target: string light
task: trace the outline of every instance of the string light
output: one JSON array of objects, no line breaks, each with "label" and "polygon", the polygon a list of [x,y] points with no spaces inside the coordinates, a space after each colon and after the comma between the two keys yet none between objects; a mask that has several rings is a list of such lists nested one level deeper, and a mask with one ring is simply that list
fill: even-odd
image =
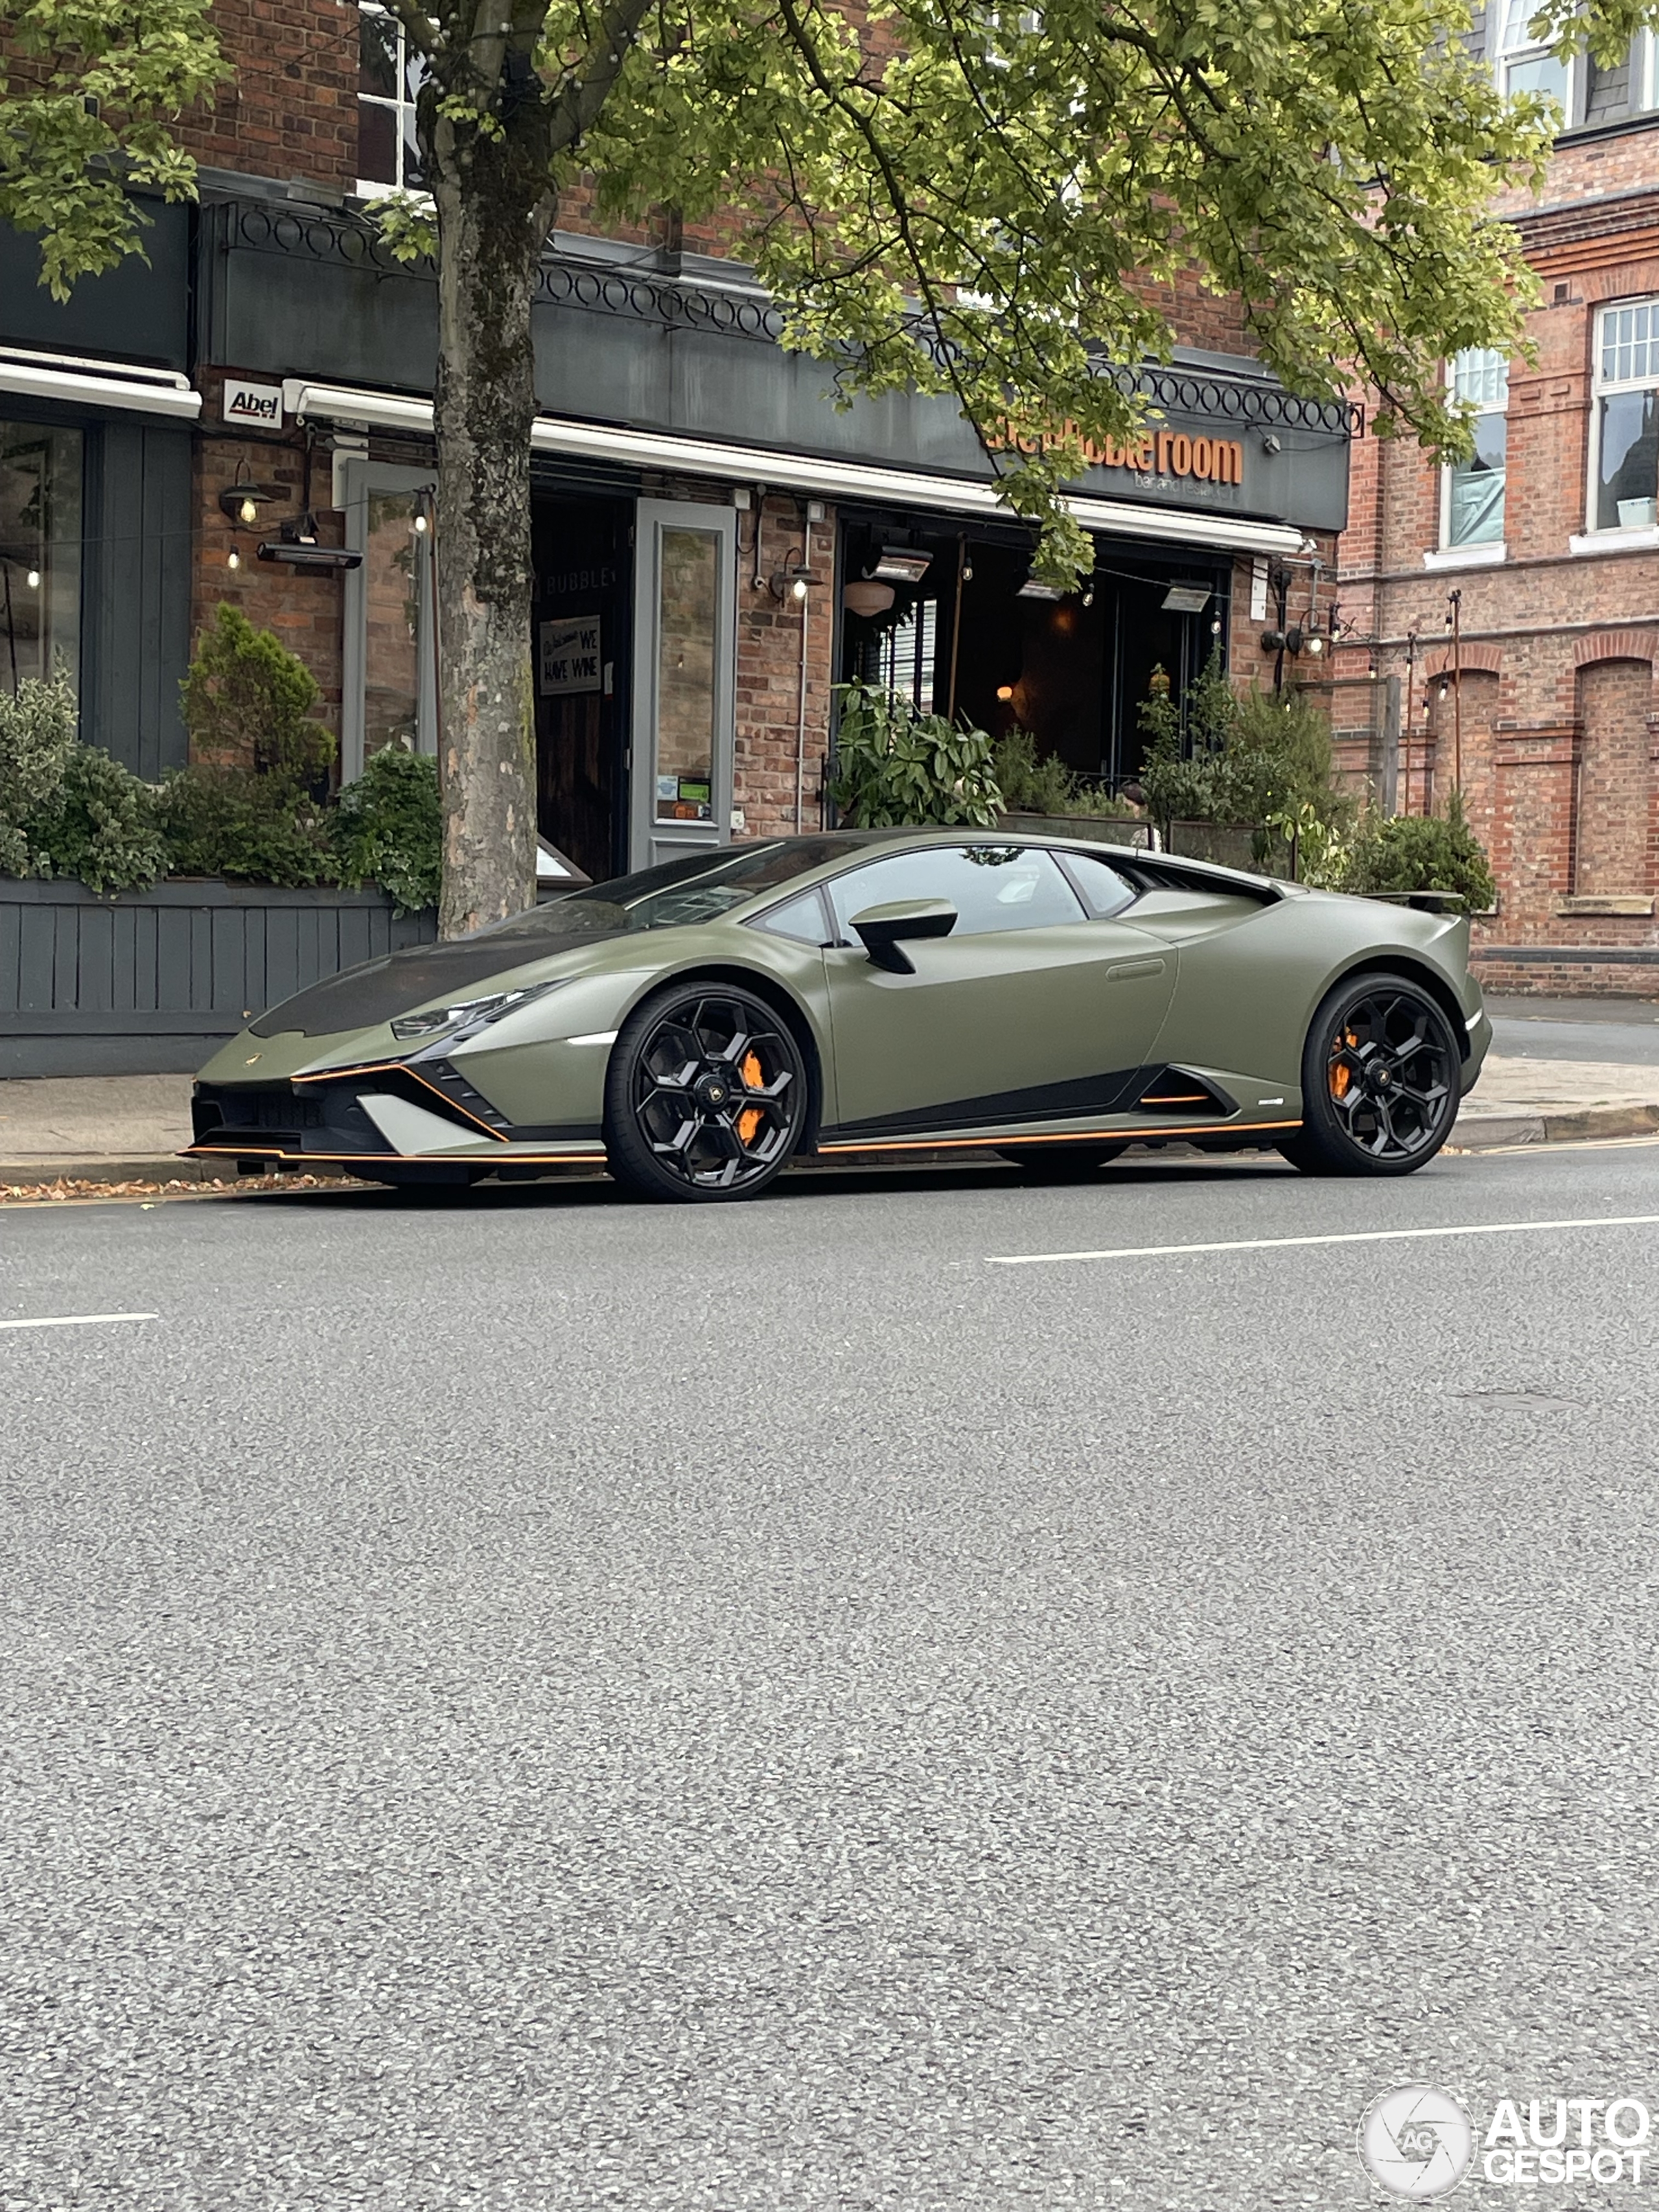
[{"label": "string light", "polygon": [[40,572],[36,568],[31,568],[27,574],[27,586],[32,590],[39,589],[41,580]]},{"label": "string light", "polygon": [[234,547],[228,554],[227,559],[227,566],[233,570],[238,569],[240,565],[240,555]]},{"label": "string light", "polygon": [[429,527],[428,518],[424,513],[417,513],[414,518],[412,527],[416,533],[424,535]]}]

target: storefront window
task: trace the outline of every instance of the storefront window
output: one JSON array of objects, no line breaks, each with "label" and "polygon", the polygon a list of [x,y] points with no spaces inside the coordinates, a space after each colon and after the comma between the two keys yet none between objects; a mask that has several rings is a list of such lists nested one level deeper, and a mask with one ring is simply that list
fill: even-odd
[{"label": "storefront window", "polygon": [[657,821],[714,819],[714,758],[716,718],[716,629],[720,602],[720,538],[709,532],[670,527],[661,532],[656,775],[654,811]]},{"label": "storefront window", "polygon": [[420,58],[409,52],[405,33],[397,18],[378,5],[362,3],[359,9],[358,191],[368,198],[400,189],[418,190],[423,183],[419,158],[415,105],[424,71]]},{"label": "storefront window", "polygon": [[1659,523],[1659,300],[1609,307],[1600,315],[1597,334],[1591,527],[1596,530],[1651,528]]},{"label": "storefront window", "polygon": [[421,562],[427,548],[414,525],[424,512],[423,493],[368,492],[363,571],[365,631],[363,736],[364,759],[393,744],[415,751],[419,744]]},{"label": "storefront window", "polygon": [[1507,453],[1507,356],[1494,349],[1470,349],[1458,355],[1451,366],[1453,397],[1480,410],[1474,422],[1475,449],[1469,459],[1448,469],[1443,542],[1448,548],[1496,543],[1504,538]]},{"label": "storefront window", "polygon": [[78,677],[82,435],[80,431],[0,419],[0,685],[12,694],[27,678],[48,678],[59,667],[75,682]]}]

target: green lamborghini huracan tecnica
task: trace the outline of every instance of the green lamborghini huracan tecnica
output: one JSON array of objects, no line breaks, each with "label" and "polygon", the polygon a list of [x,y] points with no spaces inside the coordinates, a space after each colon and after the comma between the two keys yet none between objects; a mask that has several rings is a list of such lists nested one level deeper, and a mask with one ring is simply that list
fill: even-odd
[{"label": "green lamborghini huracan tecnica", "polygon": [[459,940],[396,953],[325,979],[265,1013],[210,1061],[196,1087],[194,1151],[258,1165],[335,1161],[384,1182],[462,1182],[592,1159],[638,1194],[668,1200],[732,1199],[758,1193],[794,1158],[987,1146],[1047,1177],[1087,1174],[1135,1141],[1194,1140],[1208,1149],[1274,1148],[1310,1173],[1405,1174],[1435,1156],[1480,1068],[1490,1036],[1461,915],[1344,896],[1119,847],[939,830],[830,834],[732,845],[570,894]]}]

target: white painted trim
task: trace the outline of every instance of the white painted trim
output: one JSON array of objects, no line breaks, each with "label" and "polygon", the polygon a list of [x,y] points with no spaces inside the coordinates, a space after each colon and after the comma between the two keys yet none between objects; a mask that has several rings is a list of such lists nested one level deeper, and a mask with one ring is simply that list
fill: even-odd
[{"label": "white painted trim", "polygon": [[1659,550],[1659,526],[1650,526],[1625,530],[1617,529],[1570,535],[1568,544],[1569,553],[1577,557]]},{"label": "white painted trim", "polygon": [[1505,542],[1496,541],[1424,552],[1424,568],[1431,570],[1450,570],[1477,568],[1500,564],[1508,557]]},{"label": "white painted trim", "polygon": [[158,413],[192,421],[200,416],[202,398],[182,374],[127,363],[100,363],[76,357],[37,354],[9,348],[0,350],[0,392],[121,410]]},{"label": "white painted trim", "polygon": [[[1007,515],[993,484],[965,479],[540,416],[532,428],[533,450],[654,468],[830,497],[969,514]],[[1085,529],[1234,551],[1290,555],[1300,551],[1305,534],[1298,526],[1073,495],[1067,503]],[[429,401],[290,379],[283,386],[286,411],[352,425],[431,434],[434,414]]]}]

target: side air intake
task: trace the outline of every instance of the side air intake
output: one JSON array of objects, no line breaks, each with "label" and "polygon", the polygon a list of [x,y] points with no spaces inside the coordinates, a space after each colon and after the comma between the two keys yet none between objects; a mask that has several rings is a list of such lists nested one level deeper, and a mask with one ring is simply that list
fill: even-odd
[{"label": "side air intake", "polygon": [[1213,1084],[1186,1069],[1166,1066],[1148,1083],[1141,1092],[1135,1110],[1181,1121],[1229,1116],[1237,1111],[1237,1103]]}]

